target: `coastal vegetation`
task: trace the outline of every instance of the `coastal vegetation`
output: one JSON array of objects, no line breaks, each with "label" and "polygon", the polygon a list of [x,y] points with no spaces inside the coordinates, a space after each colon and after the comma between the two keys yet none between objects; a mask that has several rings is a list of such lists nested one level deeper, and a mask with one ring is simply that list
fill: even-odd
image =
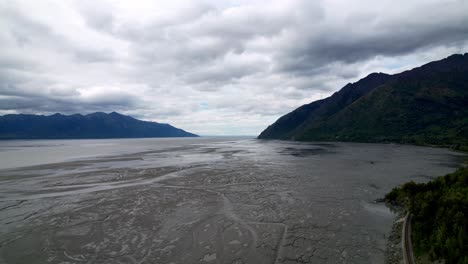
[{"label": "coastal vegetation", "polygon": [[[349,83],[340,90],[327,98],[306,104],[283,116],[267,128],[258,137],[262,139],[278,139],[304,141],[337,141],[383,143],[394,143],[446,147],[461,151],[468,151],[468,54],[454,54],[443,60],[431,62],[420,67],[397,74],[373,73],[354,83]],[[428,257],[433,260],[442,259],[449,263],[468,263],[468,168],[462,168],[455,172],[427,183],[410,182],[394,189],[386,197],[386,201],[404,206],[413,216],[413,238],[416,255]]]},{"label": "coastal vegetation", "polygon": [[[435,61],[402,73],[391,75],[380,73],[373,73],[354,83],[349,83],[340,90],[327,98],[306,104],[283,116],[267,128],[258,137],[262,139],[278,139],[302,141],[338,141],[380,143],[394,143],[445,147],[460,151],[468,151],[468,53],[454,55],[439,61]],[[463,168],[455,172],[427,183],[410,182],[392,190],[386,197],[386,201],[404,206],[413,216],[413,239],[416,254],[435,260],[444,260],[448,263],[468,263],[468,168]]]},{"label": "coastal vegetation", "polygon": [[456,172],[435,179],[427,183],[416,183],[412,181],[394,189],[385,196],[386,201],[394,204],[404,206],[413,216],[413,226],[412,233],[414,250],[417,256],[428,255],[431,260],[445,260],[445,263],[453,263],[468,264],[468,167],[458,169]]}]

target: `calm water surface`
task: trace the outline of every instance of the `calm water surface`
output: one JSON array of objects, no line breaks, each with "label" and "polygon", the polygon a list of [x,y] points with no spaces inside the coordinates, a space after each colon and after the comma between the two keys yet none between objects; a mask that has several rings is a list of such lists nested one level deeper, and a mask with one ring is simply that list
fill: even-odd
[{"label": "calm water surface", "polygon": [[398,184],[411,180],[424,181],[453,171],[461,163],[461,155],[444,149],[394,145],[343,143],[304,143],[277,141],[264,141],[246,138],[185,138],[177,139],[66,140],[30,141],[0,141],[0,263],[273,263],[382,263],[387,235],[395,216],[383,205],[373,203]]}]

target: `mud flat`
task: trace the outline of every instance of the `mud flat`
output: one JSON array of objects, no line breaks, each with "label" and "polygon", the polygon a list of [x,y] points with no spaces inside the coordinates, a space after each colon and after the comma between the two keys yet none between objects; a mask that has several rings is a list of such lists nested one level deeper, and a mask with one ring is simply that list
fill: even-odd
[{"label": "mud flat", "polygon": [[380,198],[394,186],[410,180],[423,181],[452,171],[460,163],[459,154],[441,149],[394,145],[337,143],[321,144],[243,139],[203,141],[193,139],[173,143],[168,147],[151,149],[146,143],[140,152],[86,158],[74,161],[0,170],[0,263],[267,263],[384,263],[387,240],[396,216],[383,204],[375,204],[373,200]]}]

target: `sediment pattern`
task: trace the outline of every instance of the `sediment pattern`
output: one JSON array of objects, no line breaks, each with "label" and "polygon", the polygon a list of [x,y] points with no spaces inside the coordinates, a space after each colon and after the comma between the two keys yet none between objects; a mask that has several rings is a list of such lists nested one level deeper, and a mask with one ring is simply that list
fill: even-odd
[{"label": "sediment pattern", "polygon": [[[372,203],[399,182],[411,178],[420,179],[442,174],[452,168],[438,164],[454,162],[448,151],[402,146],[345,144],[303,144],[288,142],[265,142],[253,140],[244,141],[190,145],[173,148],[95,159],[6,170],[0,172],[0,263],[90,263],[323,263],[383,263],[386,241],[394,216],[384,205]],[[413,155],[418,158],[410,164],[402,161]],[[399,162],[403,166],[394,168]]]}]

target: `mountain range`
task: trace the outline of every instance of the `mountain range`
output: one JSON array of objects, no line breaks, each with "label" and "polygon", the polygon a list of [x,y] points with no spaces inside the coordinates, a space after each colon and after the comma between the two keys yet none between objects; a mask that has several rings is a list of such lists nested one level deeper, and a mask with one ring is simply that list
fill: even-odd
[{"label": "mountain range", "polygon": [[0,116],[0,139],[73,139],[96,138],[137,138],[160,137],[196,137],[198,136],[167,124],[162,123],[142,121],[137,119],[114,112],[108,114],[100,112],[84,115],[79,114],[71,115],[54,114],[49,116],[39,115],[12,114]]},{"label": "mountain range", "polygon": [[390,142],[431,145],[456,146],[468,146],[468,53],[463,55],[456,54],[442,60],[431,62],[420,67],[394,75],[390,75],[382,73],[373,73],[354,83],[350,83],[326,99],[320,100],[304,105],[285,115],[280,118],[261,133],[257,138],[266,139],[286,139],[304,141],[345,141],[368,142]]}]

